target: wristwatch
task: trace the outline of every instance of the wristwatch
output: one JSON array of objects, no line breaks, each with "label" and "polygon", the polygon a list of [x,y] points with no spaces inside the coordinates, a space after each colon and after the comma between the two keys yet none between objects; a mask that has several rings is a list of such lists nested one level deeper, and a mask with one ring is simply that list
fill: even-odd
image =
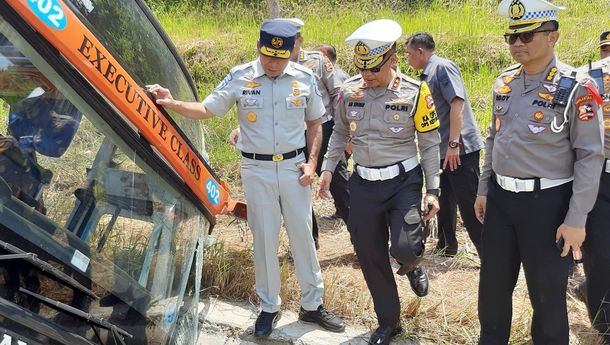
[{"label": "wristwatch", "polygon": [[435,195],[433,196],[439,197],[440,193],[440,188],[436,188],[438,189],[428,189],[426,190],[426,194]]},{"label": "wristwatch", "polygon": [[459,141],[455,140],[451,141],[449,141],[448,146],[448,147],[452,149],[458,148],[462,145],[461,144]]}]

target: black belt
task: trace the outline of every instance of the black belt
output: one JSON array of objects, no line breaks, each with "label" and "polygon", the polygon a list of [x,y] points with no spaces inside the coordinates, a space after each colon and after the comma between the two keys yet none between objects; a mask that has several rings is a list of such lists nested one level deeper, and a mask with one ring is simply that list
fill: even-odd
[{"label": "black belt", "polygon": [[241,152],[242,156],[246,158],[257,160],[266,161],[280,161],[291,158],[295,157],[301,153],[304,152],[305,148],[299,148],[299,149],[285,153],[272,155],[268,154],[257,154],[253,153]]}]

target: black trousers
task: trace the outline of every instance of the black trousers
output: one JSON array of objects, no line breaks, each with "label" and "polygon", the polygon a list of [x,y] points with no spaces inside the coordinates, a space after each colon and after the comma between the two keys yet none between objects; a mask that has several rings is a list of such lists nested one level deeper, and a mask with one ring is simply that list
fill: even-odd
[{"label": "black trousers", "polygon": [[[443,171],[440,182],[441,194],[439,199],[440,207],[438,214],[438,239],[437,248],[441,249],[446,247],[457,250],[458,246],[458,242],[456,237],[457,207],[459,206],[460,213],[465,226],[470,238],[475,246],[478,253],[480,254],[480,248],[482,229],[482,224],[477,220],[474,210],[474,204],[476,197],[480,171],[479,164],[480,151],[476,151],[471,153],[460,156],[461,164],[456,170],[452,171],[448,168]],[[442,167],[443,161],[440,162]]]},{"label": "black trousers", "polygon": [[[336,167],[333,176],[330,187],[330,192],[333,198],[336,212],[346,224],[349,216],[349,192],[347,186],[350,175],[345,161],[341,160]],[[328,148],[328,144],[333,131],[334,123],[333,119],[322,124],[322,140],[317,163],[316,172],[320,177],[323,160]],[[319,230],[315,214],[312,207],[312,217],[313,221],[312,228],[312,234],[314,238],[314,242],[318,245]]]},{"label": "black trousers", "polygon": [[485,222],[483,227],[478,309],[481,328],[479,345],[508,344],[511,326],[512,308],[512,294],[518,278],[521,262],[523,266],[530,299],[533,309],[533,316],[531,333],[535,345],[568,345],[569,331],[566,298],[568,273],[572,260],[571,254],[563,258],[555,245],[556,230],[563,223],[572,193],[572,182],[552,188],[530,192],[513,193],[500,188],[492,175],[487,200]]},{"label": "black trousers", "polygon": [[422,194],[422,171],[419,166],[408,172],[403,172],[394,179],[383,181],[368,181],[363,179],[355,172],[349,180],[350,200],[350,217],[347,225],[366,282],[373,299],[375,311],[380,326],[394,326],[400,321],[400,304],[395,280],[388,253],[388,239],[391,240],[390,254],[399,262],[411,270],[419,263],[424,252],[425,235],[420,210]]},{"label": "black trousers", "polygon": [[599,194],[595,205],[592,211],[588,215],[586,227],[587,234],[583,249],[584,268],[587,280],[586,288],[589,315],[591,322],[598,331],[603,334],[604,340],[604,344],[610,345],[610,173],[603,172],[601,177]]}]

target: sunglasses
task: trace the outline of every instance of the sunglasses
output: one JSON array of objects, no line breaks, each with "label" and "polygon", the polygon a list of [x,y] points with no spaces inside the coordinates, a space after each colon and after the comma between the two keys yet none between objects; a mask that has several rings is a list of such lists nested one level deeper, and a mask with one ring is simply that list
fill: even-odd
[{"label": "sunglasses", "polygon": [[387,54],[386,52],[387,55],[378,66],[375,67],[370,69],[359,69],[360,72],[364,71],[368,71],[372,73],[378,73],[382,70],[381,69],[390,59],[391,54]]},{"label": "sunglasses", "polygon": [[522,43],[529,43],[533,40],[536,33],[547,32],[552,32],[556,30],[540,30],[538,31],[533,31],[521,33],[511,34],[505,34],[504,36],[506,43],[510,44],[511,45],[515,44],[518,38],[520,39]]}]

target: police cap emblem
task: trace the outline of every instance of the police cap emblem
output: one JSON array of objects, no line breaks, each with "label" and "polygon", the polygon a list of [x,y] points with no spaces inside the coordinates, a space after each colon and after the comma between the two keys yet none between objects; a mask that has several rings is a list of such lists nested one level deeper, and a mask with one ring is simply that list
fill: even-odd
[{"label": "police cap emblem", "polygon": [[523,4],[522,4],[520,0],[514,0],[511,4],[509,8],[509,12],[510,18],[514,20],[521,19],[525,14],[525,8]]},{"label": "police cap emblem", "polygon": [[273,37],[271,41],[272,46],[275,48],[279,48],[283,46],[283,39],[279,37]]}]

